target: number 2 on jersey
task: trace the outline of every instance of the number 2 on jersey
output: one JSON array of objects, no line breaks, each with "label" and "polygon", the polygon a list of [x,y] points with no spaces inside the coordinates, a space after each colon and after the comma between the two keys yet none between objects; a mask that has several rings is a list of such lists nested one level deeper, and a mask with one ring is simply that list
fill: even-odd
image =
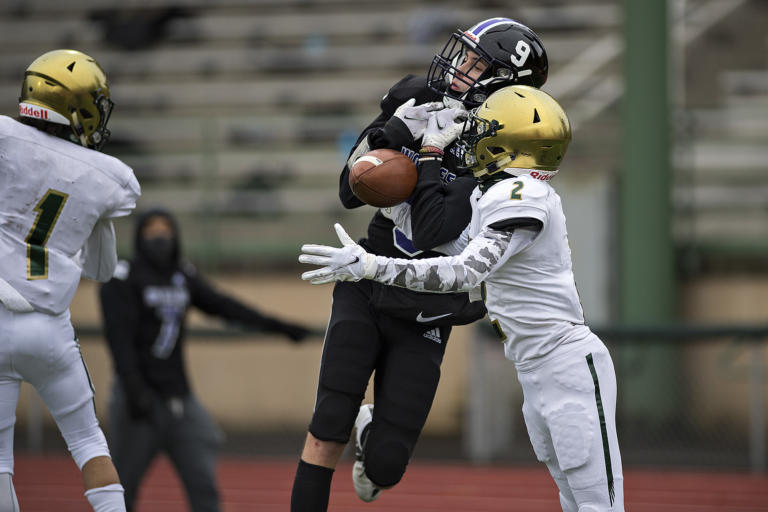
[{"label": "number 2 on jersey", "polygon": [[50,188],[34,209],[38,213],[34,223],[25,241],[27,245],[27,280],[48,279],[48,250],[45,246],[56,223],[65,203],[69,195]]},{"label": "number 2 on jersey", "polygon": [[522,198],[520,191],[523,188],[524,184],[522,181],[516,181],[513,183],[513,187],[510,194],[510,199],[515,200],[521,200]]}]

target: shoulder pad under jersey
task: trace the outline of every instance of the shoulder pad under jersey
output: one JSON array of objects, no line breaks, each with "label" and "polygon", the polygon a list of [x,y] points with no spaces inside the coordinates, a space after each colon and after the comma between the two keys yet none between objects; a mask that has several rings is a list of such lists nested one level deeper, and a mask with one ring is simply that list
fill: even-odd
[{"label": "shoulder pad under jersey", "polygon": [[15,120],[7,116],[0,115],[0,135],[3,135],[11,133],[15,127],[16,123]]},{"label": "shoulder pad under jersey", "polygon": [[523,176],[511,177],[492,186],[478,200],[477,207],[482,219],[482,224],[486,226],[504,220],[518,218],[531,218],[539,220],[546,224],[547,212],[546,200],[550,192],[550,185],[523,174]]}]

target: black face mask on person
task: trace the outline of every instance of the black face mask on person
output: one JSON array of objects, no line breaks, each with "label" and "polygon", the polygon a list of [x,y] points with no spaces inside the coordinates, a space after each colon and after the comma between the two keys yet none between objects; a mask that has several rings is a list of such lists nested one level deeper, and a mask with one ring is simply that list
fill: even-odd
[{"label": "black face mask on person", "polygon": [[142,240],[142,252],[145,258],[149,261],[151,265],[159,269],[167,269],[173,266],[174,262],[174,253],[175,243],[174,239],[166,237],[151,237]]}]

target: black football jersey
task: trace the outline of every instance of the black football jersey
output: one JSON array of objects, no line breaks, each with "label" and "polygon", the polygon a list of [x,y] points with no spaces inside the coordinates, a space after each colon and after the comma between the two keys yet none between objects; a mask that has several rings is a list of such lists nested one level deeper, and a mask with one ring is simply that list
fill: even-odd
[{"label": "black football jersey", "polygon": [[[471,218],[470,195],[477,183],[470,172],[459,168],[462,158],[457,144],[453,143],[446,148],[442,163],[428,162],[418,166],[419,178],[414,192],[408,201],[411,206],[412,235],[410,239],[378,210],[368,226],[367,238],[360,240],[360,244],[371,253],[392,257],[415,258],[433,257],[440,255],[431,249],[458,237]],[[417,161],[420,141],[414,142],[411,147],[399,145],[389,140],[382,129],[399,106],[411,98],[416,98],[416,104],[439,101],[443,98],[427,87],[426,78],[408,75],[392,87],[382,100],[380,115],[363,130],[350,154],[354,152],[357,146],[366,139],[370,149],[388,148],[400,151]],[[346,164],[340,176],[339,191],[340,198],[345,208],[356,208],[365,204],[354,195],[349,185],[349,168]]]}]

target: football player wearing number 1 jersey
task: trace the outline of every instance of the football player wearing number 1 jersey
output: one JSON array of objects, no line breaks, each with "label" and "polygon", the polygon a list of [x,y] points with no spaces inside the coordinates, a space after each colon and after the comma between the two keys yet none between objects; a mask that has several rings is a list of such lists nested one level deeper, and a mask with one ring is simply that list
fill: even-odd
[{"label": "football player wearing number 1 jersey", "polygon": [[110,135],[106,127],[113,106],[105,73],[93,58],[76,50],[54,50],[36,58],[26,70],[22,85],[18,120],[0,115],[0,510],[19,510],[13,486],[13,434],[16,407],[22,380],[34,386],[53,416],[71,454],[83,476],[85,495],[95,511],[125,511],[123,490],[94,410],[93,390],[70,319],[69,306],[82,276],[102,281],[110,280],[117,262],[113,218],[131,214],[141,190],[132,170],[119,160],[99,152]]},{"label": "football player wearing number 1 jersey", "polygon": [[558,487],[563,512],[624,511],[622,468],[615,424],[616,378],[611,357],[603,342],[586,327],[574,280],[561,199],[548,182],[558,171],[572,134],[566,113],[554,99],[538,89],[514,85],[495,92],[470,116],[460,140],[466,163],[480,183],[471,196],[472,219],[454,247],[464,247],[454,256],[411,260],[372,255],[351,240],[340,225],[335,226],[344,247],[304,245],[299,261],[324,267],[303,273],[302,278],[315,284],[366,279],[413,290],[443,293],[481,289],[492,325],[503,342],[506,357],[514,362],[524,394],[523,414],[537,459],[546,464]]}]

